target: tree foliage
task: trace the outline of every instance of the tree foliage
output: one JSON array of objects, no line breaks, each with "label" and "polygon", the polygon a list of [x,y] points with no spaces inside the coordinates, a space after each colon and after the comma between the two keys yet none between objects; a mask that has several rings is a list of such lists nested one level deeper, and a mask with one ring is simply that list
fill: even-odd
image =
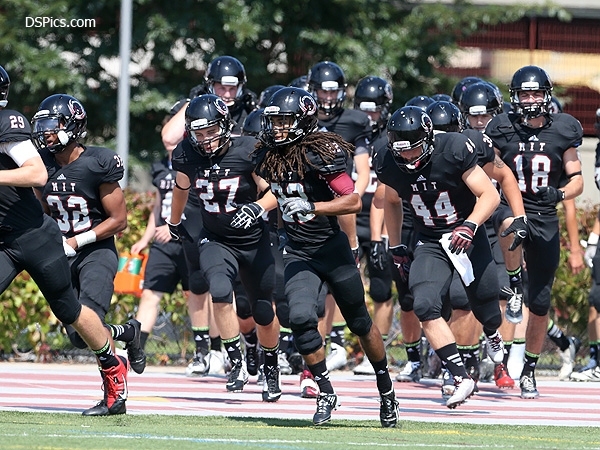
[{"label": "tree foliage", "polygon": [[[131,73],[130,167],[140,161],[148,162],[157,158],[163,151],[159,133],[162,120],[172,104],[200,82],[208,62],[217,56],[227,54],[237,56],[246,66],[250,89],[258,92],[272,84],[286,84],[295,77],[305,74],[314,63],[328,58],[343,66],[350,84],[369,74],[384,76],[394,84],[397,106],[414,95],[449,91],[455,81],[442,75],[438,70],[446,64],[457,40],[477,30],[480,25],[519,20],[526,12],[524,8],[475,7],[461,0],[452,5],[420,4],[415,2],[370,0],[300,0],[293,2],[282,0],[183,0],[176,2],[161,0],[136,0],[133,4],[132,60]],[[80,98],[88,112],[90,135],[95,143],[115,148],[118,71],[120,0],[58,0],[40,3],[29,0],[4,0],[0,10],[0,63],[8,70],[12,80],[10,104],[31,117],[42,99],[53,93],[65,92]],[[95,26],[86,28],[26,27],[26,17],[46,17],[70,19],[95,19]]]}]

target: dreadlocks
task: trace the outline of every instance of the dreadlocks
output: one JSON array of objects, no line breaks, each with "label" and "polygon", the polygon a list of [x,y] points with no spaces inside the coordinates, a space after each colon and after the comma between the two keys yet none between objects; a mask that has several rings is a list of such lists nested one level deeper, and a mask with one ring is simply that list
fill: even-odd
[{"label": "dreadlocks", "polygon": [[[270,182],[286,182],[285,175],[290,172],[297,173],[300,178],[304,178],[305,172],[306,165],[314,166],[307,156],[309,149],[314,153],[321,157],[326,164],[334,159],[336,151],[340,150],[346,153],[347,156],[351,156],[354,151],[354,146],[344,140],[338,134],[330,132],[316,132],[310,134],[298,142],[288,147],[282,147],[281,151],[267,151],[261,165],[261,176],[266,180]],[[264,144],[259,142],[256,146],[257,149],[262,148]]]}]

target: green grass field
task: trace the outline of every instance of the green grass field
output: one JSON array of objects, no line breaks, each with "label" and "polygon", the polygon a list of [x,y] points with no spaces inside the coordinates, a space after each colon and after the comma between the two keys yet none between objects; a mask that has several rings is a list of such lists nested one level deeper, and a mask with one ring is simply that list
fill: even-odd
[{"label": "green grass field", "polygon": [[186,416],[128,415],[98,418],[83,417],[77,414],[65,414],[0,412],[0,449],[53,449],[114,450],[191,449],[307,449],[332,450],[406,448],[457,449],[575,449],[579,450],[600,449],[600,434],[598,428],[521,426],[440,424],[419,422],[403,422],[399,429],[382,429],[377,422],[333,420],[330,425],[318,428],[311,426],[310,421],[246,418],[233,418]]}]

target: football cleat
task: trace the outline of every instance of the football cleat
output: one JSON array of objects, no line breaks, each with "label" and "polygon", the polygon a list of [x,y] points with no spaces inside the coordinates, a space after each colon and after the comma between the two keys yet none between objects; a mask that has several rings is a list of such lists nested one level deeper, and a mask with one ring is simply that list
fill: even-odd
[{"label": "football cleat", "polygon": [[317,408],[315,413],[313,417],[313,425],[321,425],[330,421],[332,412],[337,409],[340,405],[338,397],[335,393],[320,393],[317,398]]},{"label": "football cleat", "polygon": [[249,376],[242,362],[240,362],[233,366],[228,378],[226,385],[226,389],[231,392],[240,392],[244,389],[244,385],[248,383]]},{"label": "football cleat", "polygon": [[572,336],[568,337],[569,343],[569,347],[563,351],[560,351],[560,353],[562,364],[559,373],[559,380],[563,381],[568,380],[573,370],[576,355],[581,345],[581,341],[575,337]]},{"label": "football cleat", "polygon": [[328,371],[332,372],[331,371],[343,369],[347,363],[347,352],[344,347],[339,345],[332,342],[330,345],[330,351],[326,358],[326,363]]},{"label": "football cleat", "polygon": [[509,376],[508,372],[505,367],[504,364],[500,363],[494,367],[494,378],[496,386],[502,389],[510,389],[514,388],[515,384],[513,379]]},{"label": "football cleat", "polygon": [[317,398],[319,394],[319,388],[312,374],[308,369],[304,369],[300,375],[301,398]]},{"label": "football cleat", "polygon": [[278,367],[268,367],[265,372],[263,385],[262,396],[262,400],[266,402],[277,402],[282,394],[280,383],[280,373]]},{"label": "football cleat", "polygon": [[291,375],[293,372],[292,368],[289,362],[285,353],[279,351],[278,356],[278,363],[280,370],[280,374],[283,375]]},{"label": "football cleat", "polygon": [[422,376],[421,367],[421,362],[414,362],[408,361],[402,370],[398,373],[396,377],[396,381],[403,382],[418,382]]},{"label": "football cleat", "polygon": [[139,374],[143,373],[146,365],[146,356],[140,342],[141,330],[141,323],[135,319],[131,319],[126,322],[134,328],[134,337],[132,341],[127,343],[125,347],[130,365],[133,371]]},{"label": "football cleat", "polygon": [[451,409],[455,409],[455,408],[463,403],[470,397],[474,394],[476,385],[472,379],[468,378],[464,378],[456,376],[454,379],[455,390],[453,395],[446,401],[446,406]]},{"label": "football cleat", "polygon": [[523,303],[523,291],[519,286],[515,286],[511,288],[505,286],[502,289],[503,293],[507,294],[507,303],[505,313],[505,317],[508,322],[515,324],[522,322],[523,318],[523,311],[522,307]]},{"label": "football cleat", "polygon": [[486,336],[486,345],[487,353],[490,358],[493,362],[498,364],[503,362],[504,354],[504,344],[502,338],[498,330],[491,336]]},{"label": "football cleat", "polygon": [[600,366],[596,366],[586,370],[582,372],[575,372],[570,375],[570,379],[574,381],[589,382],[600,382]]},{"label": "football cleat", "polygon": [[539,396],[539,392],[537,391],[535,378],[533,374],[529,375],[522,375],[520,378],[521,398],[526,399],[537,399]]},{"label": "football cleat", "polygon": [[88,416],[102,416],[126,414],[126,402],[128,393],[127,386],[127,381],[128,361],[123,357],[117,355],[120,365],[105,369],[100,369],[103,382],[104,398],[95,406],[84,411],[81,415]]},{"label": "football cleat", "polygon": [[456,389],[454,379],[454,378],[448,369],[443,369],[442,374],[442,388],[441,386],[442,397],[444,400],[448,400],[450,398],[454,395]]},{"label": "football cleat", "polygon": [[188,377],[200,376],[204,376],[208,373],[209,367],[207,363],[207,359],[206,355],[200,354],[196,354],[193,359],[186,368],[185,372]]},{"label": "football cleat", "polygon": [[368,358],[365,356],[360,364],[359,364],[353,369],[353,373],[356,375],[375,375],[375,371]]},{"label": "football cleat", "polygon": [[259,361],[257,346],[255,344],[254,346],[246,345],[246,363],[247,373],[252,376],[257,375],[258,371]]},{"label": "football cleat", "polygon": [[395,427],[398,423],[400,414],[398,401],[396,400],[394,391],[393,389],[388,392],[383,394],[380,393],[380,420],[382,427],[387,428],[391,428]]}]

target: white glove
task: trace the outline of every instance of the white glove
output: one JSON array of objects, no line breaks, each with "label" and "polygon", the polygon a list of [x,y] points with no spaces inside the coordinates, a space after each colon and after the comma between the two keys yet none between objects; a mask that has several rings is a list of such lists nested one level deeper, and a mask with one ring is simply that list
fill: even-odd
[{"label": "white glove", "polygon": [[63,242],[63,248],[66,256],[68,257],[72,257],[76,256],[76,252],[67,242],[65,236],[62,236]]},{"label": "white glove", "polygon": [[593,268],[593,259],[596,253],[598,243],[599,239],[599,235],[592,232],[589,236],[588,240],[585,247],[584,260],[588,266],[588,267]]}]

